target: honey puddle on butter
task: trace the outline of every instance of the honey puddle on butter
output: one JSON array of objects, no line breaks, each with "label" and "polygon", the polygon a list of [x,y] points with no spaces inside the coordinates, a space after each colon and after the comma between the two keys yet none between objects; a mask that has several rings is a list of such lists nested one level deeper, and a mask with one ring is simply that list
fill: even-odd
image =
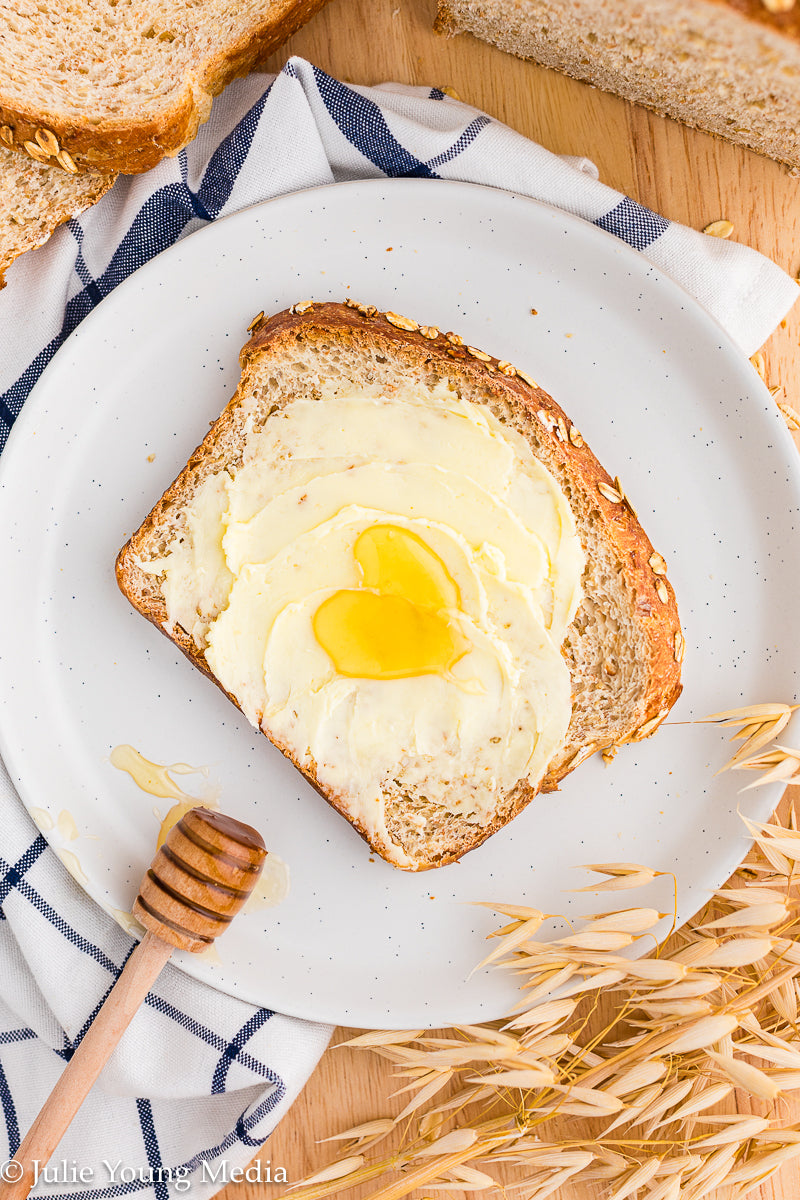
[{"label": "honey puddle on butter", "polygon": [[[176,801],[163,818],[157,808],[152,811],[160,823],[157,848],[161,847],[171,829],[193,808],[201,806],[215,811],[219,809],[218,797],[212,793],[202,798],[186,793],[175,780],[172,775],[201,774],[207,778],[208,767],[196,767],[186,763],[160,764],[147,759],[131,745],[123,744],[112,749],[109,760],[114,767],[129,774],[139,788],[150,795]],[[260,878],[242,911],[247,912],[258,911],[278,905],[287,897],[290,886],[289,865],[269,850]],[[207,951],[202,955],[216,961],[218,956]]]},{"label": "honey puddle on butter", "polygon": [[407,678],[427,674],[449,675],[453,667],[472,647],[447,614],[462,607],[459,589],[443,561],[415,534],[399,525],[383,524],[366,528],[355,541],[353,552],[362,576],[362,587],[338,590],[320,605],[312,621],[315,636],[341,675],[380,680]]}]

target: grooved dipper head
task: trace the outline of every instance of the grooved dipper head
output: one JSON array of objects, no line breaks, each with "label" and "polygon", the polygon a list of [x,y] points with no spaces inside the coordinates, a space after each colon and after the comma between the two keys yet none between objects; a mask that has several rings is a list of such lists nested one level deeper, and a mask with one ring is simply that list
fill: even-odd
[{"label": "grooved dipper head", "polygon": [[220,813],[197,807],[186,814],[170,832],[143,879],[132,911],[134,916],[147,929],[178,948],[201,953],[223,932],[245,903],[259,878],[267,852],[261,835],[249,826]]}]

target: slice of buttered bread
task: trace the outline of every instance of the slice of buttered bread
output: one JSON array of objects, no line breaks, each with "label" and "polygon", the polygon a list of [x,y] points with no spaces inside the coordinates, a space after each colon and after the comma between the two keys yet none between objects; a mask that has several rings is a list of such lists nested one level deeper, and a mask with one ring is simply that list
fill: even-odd
[{"label": "slice of buttered bread", "polygon": [[220,687],[385,859],[406,870],[422,870],[452,862],[511,820],[539,790],[549,790],[589,753],[652,734],[678,696],[683,642],[672,588],[618,481],[612,481],[562,410],[525,372],[433,327],[353,302],[297,305],[255,325],[241,356],[242,376],[237,392],[186,466],[118,556],[116,577],[131,603],[170,637]]}]

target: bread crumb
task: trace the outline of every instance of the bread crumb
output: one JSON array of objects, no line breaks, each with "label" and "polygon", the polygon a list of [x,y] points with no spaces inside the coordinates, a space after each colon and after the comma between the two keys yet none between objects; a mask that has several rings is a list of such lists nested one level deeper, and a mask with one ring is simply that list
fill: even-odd
[{"label": "bread crumb", "polygon": [[530,310],[530,314],[535,316],[538,315],[538,310],[534,309],[536,308],[531,308]]},{"label": "bread crumb", "polygon": [[154,453],[152,453],[147,456],[146,462],[150,463],[154,462],[156,457]]}]

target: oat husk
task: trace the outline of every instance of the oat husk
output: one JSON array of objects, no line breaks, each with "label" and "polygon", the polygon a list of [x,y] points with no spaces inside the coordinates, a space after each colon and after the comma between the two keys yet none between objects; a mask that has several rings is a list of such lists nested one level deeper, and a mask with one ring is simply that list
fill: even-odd
[{"label": "oat husk", "polygon": [[[784,816],[768,822],[744,821],[755,842],[745,862],[694,919],[658,946],[652,933],[664,915],[634,902],[595,917],[554,941],[538,936],[549,916],[529,906],[486,904],[504,919],[483,962],[519,975],[521,999],[505,1021],[435,1033],[418,1030],[365,1034],[349,1042],[377,1055],[393,1070],[404,1105],[398,1116],[383,1115],[339,1134],[341,1157],[288,1193],[299,1200],[319,1200],[371,1183],[366,1200],[401,1200],[420,1187],[432,1197],[440,1192],[541,1200],[568,1183],[579,1194],[580,1184],[602,1182],[607,1200],[699,1200],[723,1185],[739,1200],[800,1154],[800,1122],[787,1123],[781,1097],[799,1088],[800,891],[796,885],[800,847],[794,804],[787,804]],[[731,730],[741,744],[725,767],[763,772],[757,783],[800,779],[800,752],[773,744],[797,706],[775,703],[714,714],[707,719]],[[660,873],[637,863],[589,864],[601,878],[584,891],[633,893]],[[730,1111],[736,1096],[747,1098],[745,1113]]]}]

